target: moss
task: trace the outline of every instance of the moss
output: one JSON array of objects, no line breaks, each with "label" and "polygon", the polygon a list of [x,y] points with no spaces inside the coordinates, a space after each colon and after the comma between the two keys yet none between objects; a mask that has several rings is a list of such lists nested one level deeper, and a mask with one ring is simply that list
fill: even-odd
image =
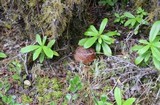
[{"label": "moss", "polygon": [[57,78],[51,78],[45,77],[41,78],[43,77],[38,77],[36,80],[36,84],[34,85],[38,87],[37,88],[38,98],[37,98],[40,104],[43,104],[51,101],[54,100],[55,102],[59,100],[63,95],[62,88],[60,87],[62,87]]},{"label": "moss", "polygon": [[32,102],[33,101],[32,98],[31,99],[28,95],[24,94],[21,96],[22,102],[24,104],[28,104]]},{"label": "moss", "polygon": [[55,91],[51,93],[51,97],[52,96],[56,99],[58,99],[62,97],[63,95],[62,91]]},{"label": "moss", "polygon": [[[0,3],[0,8],[3,13],[2,17],[2,21],[0,24],[0,26],[11,29],[12,28],[16,26],[23,34],[25,33],[24,30],[29,34],[39,33],[43,33],[43,31],[46,35],[50,35],[50,37],[57,37],[62,34],[66,27],[72,17],[72,12],[75,4],[76,4],[80,5],[83,0],[13,0],[15,1],[9,0],[1,0]],[[33,35],[32,38],[34,37]]]}]

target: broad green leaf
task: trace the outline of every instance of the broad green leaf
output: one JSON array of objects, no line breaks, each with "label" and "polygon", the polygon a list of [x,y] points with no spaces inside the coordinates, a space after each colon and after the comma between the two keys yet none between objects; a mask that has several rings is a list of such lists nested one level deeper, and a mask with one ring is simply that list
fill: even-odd
[{"label": "broad green leaf", "polygon": [[160,21],[156,21],[151,28],[149,35],[149,40],[150,42],[154,41],[156,37],[160,30]]},{"label": "broad green leaf", "polygon": [[160,40],[160,36],[156,36],[156,37],[152,43],[159,42]]},{"label": "broad green leaf", "polygon": [[104,18],[101,23],[99,30],[99,34],[102,34],[108,22],[108,19],[106,18]]},{"label": "broad green leaf", "polygon": [[115,23],[121,22],[120,21],[119,17],[118,19],[115,19],[114,22]]},{"label": "broad green leaf", "polygon": [[125,26],[127,26],[132,23],[132,21],[134,20],[130,19],[126,21],[124,25]]},{"label": "broad green leaf", "polygon": [[55,43],[55,39],[51,40],[47,45],[47,47],[51,48],[54,44]]},{"label": "broad green leaf", "polygon": [[[82,83],[78,83],[77,86],[77,90],[81,90],[82,88]],[[81,82],[81,81],[80,80],[80,82]]]},{"label": "broad green leaf", "polygon": [[109,41],[107,40],[103,40],[104,42],[105,43],[109,45],[113,43],[114,41],[114,39],[113,39]]},{"label": "broad green leaf", "polygon": [[33,54],[33,61],[35,61],[39,56],[42,51],[42,47],[39,47],[38,50],[37,48]]},{"label": "broad green leaf", "polygon": [[14,74],[13,76],[12,74],[12,78],[15,80],[20,80],[20,75],[16,74]]},{"label": "broad green leaf", "polygon": [[116,31],[109,31],[108,33],[102,34],[108,36],[113,36],[118,35],[119,37],[120,33]]},{"label": "broad green leaf", "polygon": [[100,36],[98,39],[99,44],[102,44],[102,38]]},{"label": "broad green leaf", "polygon": [[107,96],[106,95],[102,95],[100,98],[101,101],[106,102],[107,98]]},{"label": "broad green leaf", "polygon": [[0,95],[1,99],[3,96],[1,92]]},{"label": "broad green leaf", "polygon": [[137,18],[136,16],[136,20],[138,23],[142,23],[143,21],[143,19],[142,18],[138,16]]},{"label": "broad green leaf", "polygon": [[122,105],[122,99],[121,92],[120,88],[116,87],[114,91],[114,95],[117,105]]},{"label": "broad green leaf", "polygon": [[104,40],[110,41],[112,38],[110,38],[110,37],[105,35],[101,35],[101,38]]},{"label": "broad green leaf", "polygon": [[48,58],[52,58],[53,56],[53,51],[49,48],[45,46],[43,46],[43,50],[46,55]]},{"label": "broad green leaf", "polygon": [[131,51],[135,51],[139,50],[145,46],[140,45],[136,45],[131,48],[133,50]]},{"label": "broad green leaf", "polygon": [[145,57],[141,55],[139,56],[135,59],[135,63],[136,65],[140,64],[143,60],[144,58]]},{"label": "broad green leaf", "polygon": [[153,55],[156,59],[160,61],[160,52],[157,48],[153,47],[151,47],[151,50]]},{"label": "broad green leaf", "polygon": [[131,25],[133,28],[136,23],[136,20],[134,19],[132,19]]},{"label": "broad green leaf", "polygon": [[78,44],[78,45],[83,46],[84,46],[85,42],[89,39],[88,38],[84,38],[80,40]]},{"label": "broad green leaf", "polygon": [[141,15],[146,14],[148,14],[144,11],[145,10],[140,7],[136,10],[137,14],[143,14]]},{"label": "broad green leaf", "polygon": [[102,47],[103,51],[106,56],[111,56],[112,54],[112,52],[110,48],[106,43],[102,43]]},{"label": "broad green leaf", "polygon": [[74,93],[82,88],[82,84],[79,76],[77,75],[72,79],[70,79],[69,84],[70,82],[69,90]]},{"label": "broad green leaf", "polygon": [[77,74],[72,80],[71,78],[71,83],[72,81],[74,85],[78,84],[79,80],[80,82],[80,78]]},{"label": "broad green leaf", "polygon": [[43,41],[43,45],[45,45],[47,38],[47,36],[44,36]]},{"label": "broad green leaf", "polygon": [[145,56],[144,61],[147,62],[151,56],[151,52],[149,52],[145,54]]},{"label": "broad green leaf", "polygon": [[156,43],[152,43],[152,45],[158,48],[160,48],[160,42],[154,42]]},{"label": "broad green leaf", "polygon": [[98,42],[96,45],[96,51],[98,54],[101,50],[101,46]]},{"label": "broad green leaf", "polygon": [[104,105],[104,102],[102,101],[98,101],[98,104],[96,105]]},{"label": "broad green leaf", "polygon": [[41,64],[44,60],[45,56],[44,52],[43,51],[40,55],[39,60]]},{"label": "broad green leaf", "polygon": [[23,53],[27,53],[32,51],[40,47],[39,45],[30,45],[28,46],[27,46],[21,49],[20,52]]},{"label": "broad green leaf", "polygon": [[97,36],[99,34],[92,31],[86,31],[84,34],[84,35],[89,36]]},{"label": "broad green leaf", "polygon": [[84,48],[89,48],[96,42],[97,38],[98,37],[91,37],[93,38],[88,38],[84,45]]},{"label": "broad green leaf", "polygon": [[2,98],[2,102],[8,102],[8,97],[4,95]]},{"label": "broad green leaf", "polygon": [[131,105],[135,102],[136,98],[130,98],[126,100],[123,104],[124,105]]},{"label": "broad green leaf", "polygon": [[145,53],[149,50],[150,46],[151,45],[147,45],[145,46],[139,50],[138,51],[137,53],[141,55]]},{"label": "broad green leaf", "polygon": [[58,56],[60,55],[55,51],[53,51],[53,55]]},{"label": "broad green leaf", "polygon": [[148,44],[150,43],[146,40],[139,40],[140,43],[144,44]]},{"label": "broad green leaf", "polygon": [[40,35],[38,34],[36,34],[36,43],[37,41],[39,45],[42,45],[42,41]]},{"label": "broad green leaf", "polygon": [[154,57],[153,58],[153,62],[155,66],[159,71],[160,69],[160,61],[158,60]]},{"label": "broad green leaf", "polygon": [[94,27],[96,26],[90,25],[89,30],[93,31],[94,33],[98,34],[98,32],[96,28]]},{"label": "broad green leaf", "polygon": [[101,35],[102,39],[107,43],[109,44],[114,43],[115,39],[109,37],[105,35]]},{"label": "broad green leaf", "polygon": [[129,12],[125,12],[124,15],[125,16],[129,18],[134,18],[136,17]]},{"label": "broad green leaf", "polygon": [[0,58],[6,58],[7,57],[6,54],[5,54],[1,52],[0,53]]}]

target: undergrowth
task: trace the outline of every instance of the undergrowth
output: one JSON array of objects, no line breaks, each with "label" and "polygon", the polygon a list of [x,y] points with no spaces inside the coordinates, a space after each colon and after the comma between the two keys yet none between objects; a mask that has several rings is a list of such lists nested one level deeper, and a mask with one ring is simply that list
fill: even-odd
[{"label": "undergrowth", "polygon": [[[159,49],[160,40],[159,35],[160,28],[159,17],[157,16],[159,8],[153,2],[156,0],[149,0],[146,2],[154,4],[152,8],[146,8],[146,4],[144,1],[138,2],[139,0],[132,1],[128,0],[119,1],[115,0],[98,0],[85,2],[82,0],[20,0],[0,0],[0,27],[2,27],[0,30],[0,89],[0,105],[81,105],[156,105],[159,103],[160,85],[159,64],[160,60],[158,56],[160,52]],[[81,40],[78,44],[87,48],[94,46],[97,53],[96,59],[88,65],[86,65],[81,62],[77,62],[71,57],[79,39],[84,37],[79,33],[84,33],[84,35],[88,37]],[[141,44],[133,48],[137,53],[131,51],[131,47],[139,43]],[[54,54],[60,57],[52,58]],[[132,10],[133,9],[132,5],[135,5],[136,9]],[[71,42],[74,38],[77,41]],[[70,46],[65,49],[64,46]],[[40,58],[40,64],[37,59]],[[35,43],[32,41],[36,39]],[[41,34],[36,36],[37,33]],[[54,51],[55,47],[57,52]],[[106,32],[106,30],[111,30]]]}]

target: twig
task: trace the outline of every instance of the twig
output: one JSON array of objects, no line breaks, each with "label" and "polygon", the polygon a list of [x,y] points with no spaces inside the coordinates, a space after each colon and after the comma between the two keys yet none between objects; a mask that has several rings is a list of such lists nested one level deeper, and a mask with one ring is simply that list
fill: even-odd
[{"label": "twig", "polygon": [[24,60],[22,56],[20,56],[20,57],[23,62],[26,74],[28,75],[29,73],[28,74],[27,63],[26,65],[27,61],[27,54],[25,54]]}]

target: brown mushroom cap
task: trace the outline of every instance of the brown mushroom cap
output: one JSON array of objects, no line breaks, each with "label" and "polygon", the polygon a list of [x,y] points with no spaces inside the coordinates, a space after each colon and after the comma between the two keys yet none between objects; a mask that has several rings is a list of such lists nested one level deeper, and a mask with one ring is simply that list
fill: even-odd
[{"label": "brown mushroom cap", "polygon": [[90,48],[86,49],[84,47],[80,46],[78,47],[77,48],[75,52],[74,57],[74,58],[76,62],[81,62],[85,64],[89,64],[89,63],[93,62],[96,56],[94,55],[96,55],[94,49]]}]

